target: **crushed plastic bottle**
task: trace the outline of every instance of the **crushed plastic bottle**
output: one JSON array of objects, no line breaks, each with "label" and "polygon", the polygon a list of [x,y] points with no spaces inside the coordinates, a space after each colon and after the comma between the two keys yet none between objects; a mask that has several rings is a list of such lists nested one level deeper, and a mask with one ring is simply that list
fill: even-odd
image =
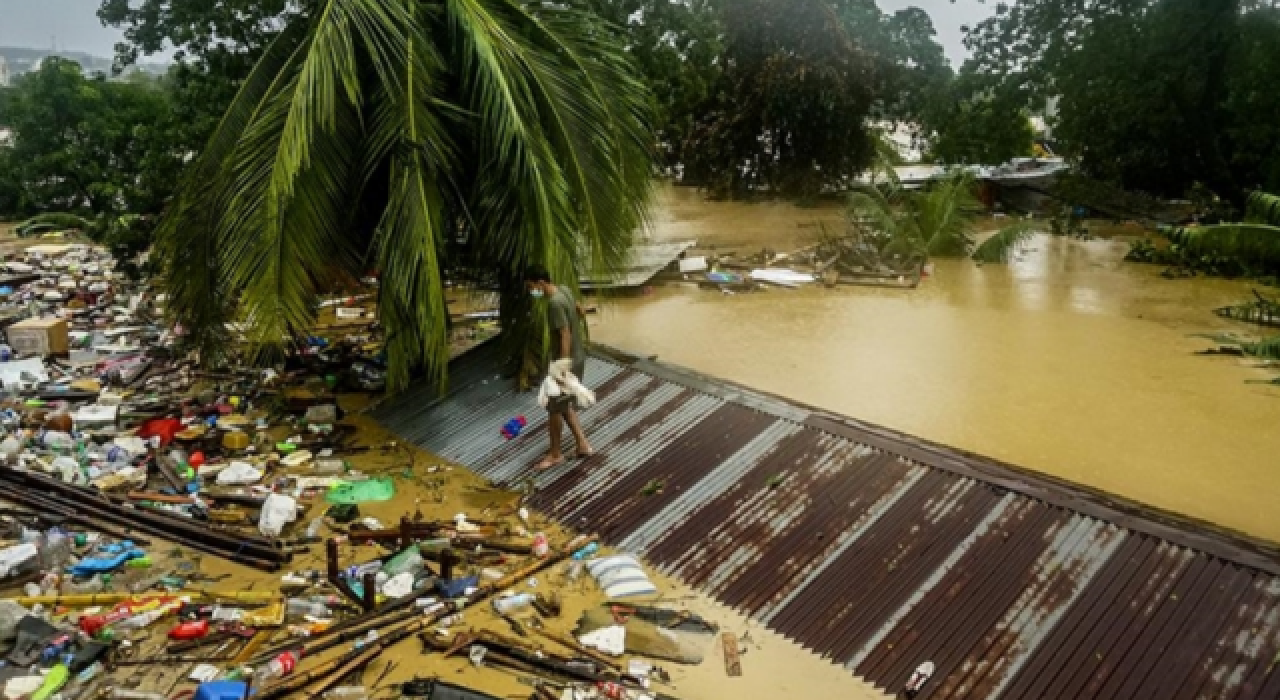
[{"label": "crushed plastic bottle", "polygon": [[261,687],[275,680],[290,674],[296,666],[302,654],[301,650],[283,652],[261,667],[254,674],[254,681],[253,685]]},{"label": "crushed plastic bottle", "polygon": [[533,594],[525,593],[507,597],[495,599],[493,603],[494,609],[501,615],[508,615],[514,613],[531,605],[535,598]]},{"label": "crushed plastic bottle", "polygon": [[323,603],[311,601],[299,598],[291,598],[287,600],[286,608],[286,612],[289,617],[298,617],[309,616],[319,618],[325,618],[330,617],[332,613],[327,606]]},{"label": "crushed plastic bottle", "polygon": [[317,516],[311,520],[306,529],[305,533],[307,538],[314,538],[319,537],[322,528],[324,524],[324,516]]},{"label": "crushed plastic bottle", "polygon": [[328,700],[367,700],[369,694],[366,688],[362,686],[341,686],[325,692],[322,697]]}]

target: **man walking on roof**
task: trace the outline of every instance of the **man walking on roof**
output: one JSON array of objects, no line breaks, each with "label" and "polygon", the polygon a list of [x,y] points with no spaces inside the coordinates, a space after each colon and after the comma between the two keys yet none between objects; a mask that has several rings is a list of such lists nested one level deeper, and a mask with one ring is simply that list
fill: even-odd
[{"label": "man walking on roof", "polygon": [[[585,321],[582,311],[569,291],[552,283],[548,271],[539,265],[529,269],[526,275],[527,288],[534,299],[547,299],[548,325],[551,331],[552,366],[566,366],[581,381],[585,373],[586,356],[582,325]],[[547,405],[550,450],[535,468],[542,472],[563,464],[565,459],[562,449],[563,423],[567,423],[575,439],[577,447],[576,458],[587,458],[593,455],[591,446],[581,427],[572,396],[567,392],[550,400]]]}]

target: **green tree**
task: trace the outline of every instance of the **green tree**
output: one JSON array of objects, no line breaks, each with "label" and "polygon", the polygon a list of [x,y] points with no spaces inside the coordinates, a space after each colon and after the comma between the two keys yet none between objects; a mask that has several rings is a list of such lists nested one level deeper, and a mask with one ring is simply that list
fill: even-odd
[{"label": "green tree", "polygon": [[[103,76],[84,77],[78,63],[50,56],[37,71],[22,76],[11,89],[0,92],[0,123],[12,131],[12,144],[0,148],[4,184],[0,184],[0,217],[24,217],[46,212],[62,212],[80,215],[89,220],[117,221],[126,214],[148,217],[158,214],[171,194],[183,164],[183,152],[173,144],[171,106],[159,84],[142,74],[125,81],[109,81]],[[102,235],[119,227],[92,227]],[[131,227],[130,238],[135,236],[140,227]]]},{"label": "green tree", "polygon": [[590,10],[619,29],[627,50],[646,79],[656,102],[655,125],[666,166],[676,166],[685,160],[683,149],[696,121],[699,110],[710,98],[721,73],[723,48],[721,20],[713,0],[575,0],[576,4]]},{"label": "green tree", "polygon": [[707,185],[712,191],[724,195],[763,191],[784,196],[816,195],[826,187],[841,186],[865,169],[875,152],[865,124],[874,102],[873,64],[849,34],[835,7],[826,0],[735,0],[722,7],[726,40],[723,75],[716,93],[706,106],[685,150],[687,170],[694,181]]},{"label": "green tree", "polygon": [[175,97],[173,104],[177,134],[185,147],[196,150],[205,143],[244,80],[267,47],[290,22],[306,18],[315,7],[315,0],[218,0],[214,2],[192,2],[181,0],[102,0],[97,13],[104,25],[121,30],[125,39],[116,46],[116,68],[121,69],[134,64],[140,59],[172,48],[174,64],[168,76],[168,86]]},{"label": "green tree", "polygon": [[1026,109],[1022,101],[1004,91],[981,87],[984,82],[969,74],[964,74],[934,92],[923,111],[923,123],[929,138],[925,159],[947,164],[1001,164],[1014,158],[1032,156],[1035,135]]},{"label": "green tree", "polygon": [[528,264],[544,264],[561,284],[575,284],[581,273],[606,271],[622,264],[648,199],[653,140],[649,96],[619,41],[596,17],[577,9],[504,0],[444,0],[427,4],[391,0],[325,0],[307,21],[292,20],[259,60],[188,176],[160,228],[157,247],[171,299],[169,307],[204,352],[217,353],[225,345],[224,322],[242,319],[250,345],[267,353],[305,332],[314,321],[316,295],[371,268],[380,271],[379,313],[386,332],[390,389],[403,388],[416,369],[443,378],[448,360],[443,282],[449,264],[464,260],[503,289],[505,333],[526,348],[544,334],[520,281]]},{"label": "green tree", "polygon": [[974,52],[973,72],[995,80],[999,90],[1030,105],[1060,95],[1056,135],[1066,154],[1078,161],[1086,175],[1162,196],[1182,196],[1198,181],[1239,204],[1247,190],[1272,182],[1280,136],[1274,126],[1275,82],[1280,61],[1280,34],[1274,2],[1254,0],[1022,0],[999,7],[997,15],[974,28],[966,40]]}]

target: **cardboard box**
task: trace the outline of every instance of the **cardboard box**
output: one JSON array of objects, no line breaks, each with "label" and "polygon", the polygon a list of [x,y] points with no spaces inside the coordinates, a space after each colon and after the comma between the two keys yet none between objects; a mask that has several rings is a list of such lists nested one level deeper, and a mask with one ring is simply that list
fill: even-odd
[{"label": "cardboard box", "polygon": [[69,351],[69,328],[66,319],[45,318],[47,319],[28,319],[12,325],[5,331],[8,343],[16,356],[41,355],[66,355]]}]

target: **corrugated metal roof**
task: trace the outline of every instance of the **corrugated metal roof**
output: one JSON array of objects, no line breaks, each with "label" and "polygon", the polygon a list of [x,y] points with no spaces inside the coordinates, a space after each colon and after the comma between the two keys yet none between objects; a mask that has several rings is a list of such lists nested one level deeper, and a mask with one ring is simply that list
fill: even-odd
[{"label": "corrugated metal roof", "polygon": [[[375,414],[389,429],[502,485],[536,484],[535,506],[572,526],[592,531],[730,605],[890,692],[897,692],[919,663],[933,660],[938,671],[919,698],[1280,698],[1280,558],[1270,549],[1003,465],[776,399],[673,367],[613,354],[591,358],[586,377],[601,401],[581,416],[598,455],[538,475],[530,468],[545,448],[546,422],[532,395],[518,393],[496,374],[494,353],[482,348],[456,364],[446,397],[425,386],[381,405]],[[526,435],[509,442],[500,437],[501,425],[521,413],[530,420]]]}]

